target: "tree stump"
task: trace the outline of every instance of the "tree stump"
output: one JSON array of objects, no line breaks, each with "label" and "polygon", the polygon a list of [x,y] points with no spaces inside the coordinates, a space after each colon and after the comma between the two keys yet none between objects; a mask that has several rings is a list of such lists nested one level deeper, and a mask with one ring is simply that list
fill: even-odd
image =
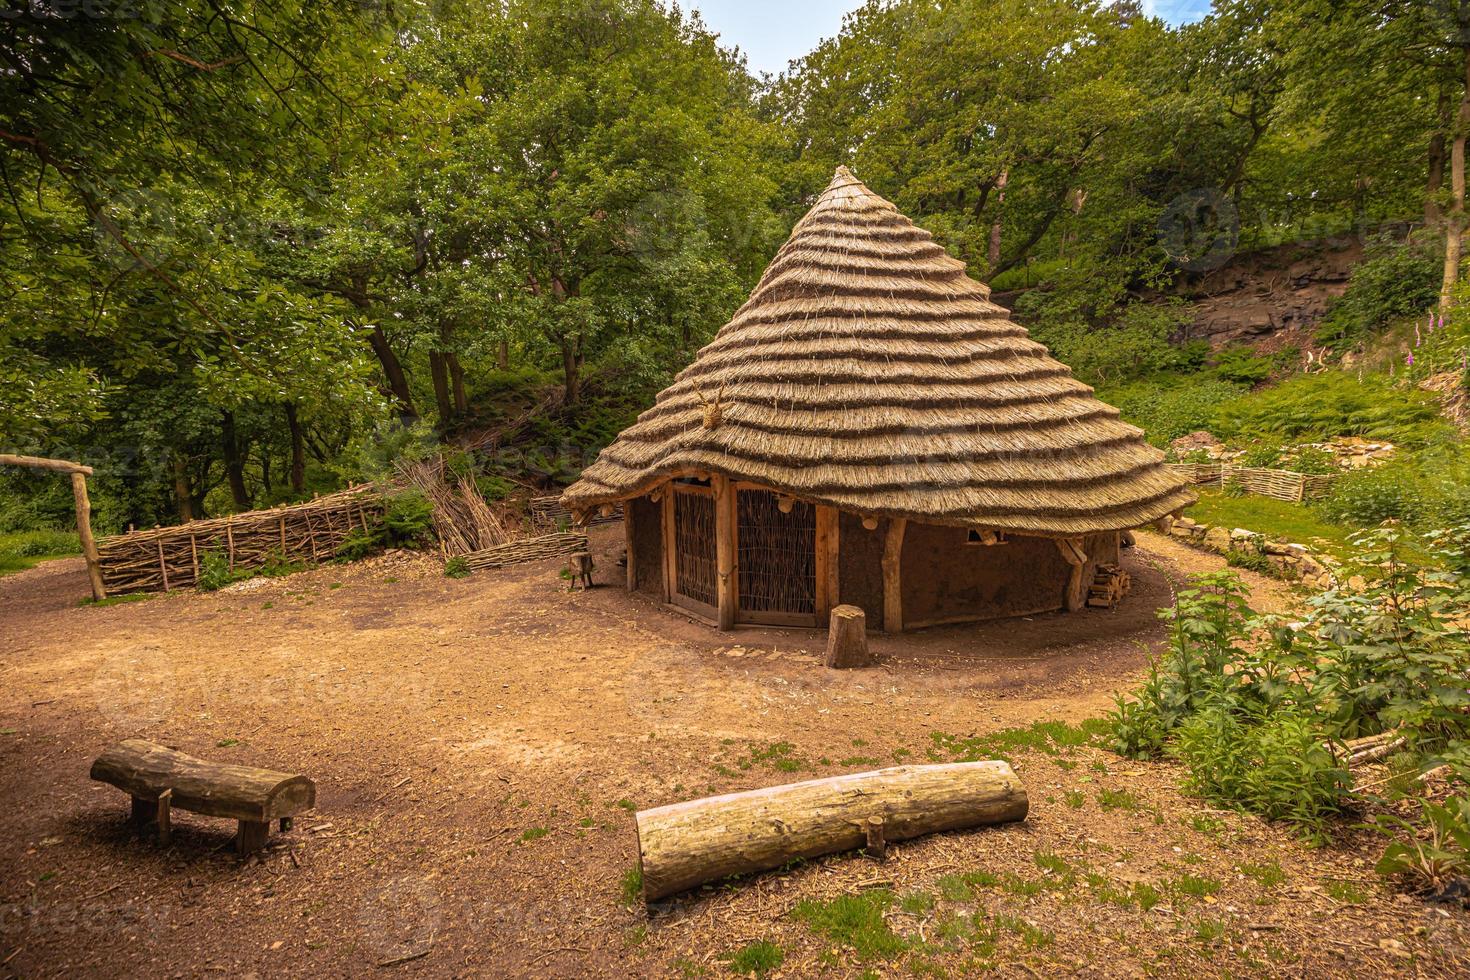
[{"label": "tree stump", "polygon": [[839,605],[831,611],[829,637],[825,660],[826,666],[835,669],[852,669],[872,666],[873,660],[868,647],[865,612],[853,605]]}]

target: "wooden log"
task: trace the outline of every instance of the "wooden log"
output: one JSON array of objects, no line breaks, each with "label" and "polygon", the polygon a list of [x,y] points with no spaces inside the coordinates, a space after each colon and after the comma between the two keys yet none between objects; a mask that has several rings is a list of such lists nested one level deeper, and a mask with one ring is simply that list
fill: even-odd
[{"label": "wooden log", "polygon": [[884,629],[886,633],[895,634],[903,632],[903,615],[901,571],[903,542],[908,519],[894,518],[889,521],[881,564],[884,584]]},{"label": "wooden log", "polygon": [[868,645],[865,613],[861,608],[850,605],[840,605],[831,610],[828,644],[825,659],[826,667],[834,669],[849,669],[869,667],[873,662]]},{"label": "wooden log", "polygon": [[85,465],[69,461],[12,454],[0,454],[0,465],[13,465],[31,468],[71,474],[93,475],[93,468]]},{"label": "wooden log", "polygon": [[1087,583],[1084,576],[1086,563],[1088,558],[1082,548],[1082,539],[1056,539],[1055,543],[1064,560],[1071,566],[1070,574],[1065,596],[1065,607],[1068,612],[1076,612],[1084,608],[1087,600]]},{"label": "wooden log", "polygon": [[164,791],[171,790],[170,806],[206,815],[260,822],[295,815],[315,806],[315,785],[308,777],[242,766],[211,763],[145,740],[129,739],[107,750],[91,765],[91,779],[111,784],[136,798],[155,802]]},{"label": "wooden log", "polygon": [[78,533],[86,564],[91,589],[94,600],[101,601],[107,595],[103,580],[98,548],[92,532],[90,521],[91,508],[86,482],[86,472],[90,472],[90,468],[81,468],[71,472],[71,482],[73,491]]},{"label": "wooden log", "polygon": [[891,768],[691,801],[641,812],[635,815],[645,900],[655,901],[711,881],[781,867],[794,860],[858,849],[869,844],[868,819],[880,816],[886,845],[927,834],[1023,820],[1028,812],[1027,793],[1008,764],[999,761]]}]

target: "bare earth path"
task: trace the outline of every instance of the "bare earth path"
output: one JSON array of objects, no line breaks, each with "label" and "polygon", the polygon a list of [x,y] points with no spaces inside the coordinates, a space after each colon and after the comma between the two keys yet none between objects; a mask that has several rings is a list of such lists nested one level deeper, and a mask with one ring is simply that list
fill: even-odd
[{"label": "bare earth path", "polygon": [[[451,582],[429,561],[404,555],[249,584],[215,595],[180,594],[105,608],[79,607],[86,581],[78,561],[51,562],[0,582],[0,976],[357,976],[372,971],[430,976],[730,975],[724,959],[751,942],[767,939],[785,952],[778,976],[1019,974],[1459,974],[1466,964],[1466,914],[1397,897],[1377,885],[1363,837],[1313,851],[1276,826],[1208,809],[1180,794],[1172,766],[1134,764],[1098,748],[1019,747],[1009,753],[1032,796],[1032,817],[1023,825],[900,845],[887,865],[844,856],[663,904],[651,918],[624,905],[622,880],[637,859],[630,808],[925,758],[949,759],[954,741],[1038,722],[1097,718],[1137,679],[1161,633],[1154,614],[1185,574],[1220,563],[1151,534],[1128,559],[1139,587],[1124,609],[873,638],[880,668],[841,676],[819,667],[820,635],[755,629],[724,637],[608,587],[569,595],[551,563]],[[128,834],[125,796],[87,780],[88,763],[109,743],[137,735],[207,758],[302,771],[318,780],[320,807],[262,859],[242,864],[230,853],[227,824],[177,813],[175,843],[165,850]],[[878,950],[790,914],[802,899],[825,899],[890,886],[901,898],[875,926],[902,943]],[[1256,579],[1258,605],[1285,610],[1294,598],[1278,584]],[[616,581],[620,571],[604,560],[598,581]]]}]

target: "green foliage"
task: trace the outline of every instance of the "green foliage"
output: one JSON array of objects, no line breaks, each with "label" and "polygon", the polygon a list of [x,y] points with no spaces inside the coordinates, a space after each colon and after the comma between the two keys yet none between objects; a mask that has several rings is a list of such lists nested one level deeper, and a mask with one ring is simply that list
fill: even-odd
[{"label": "green foliage", "polygon": [[223,550],[213,549],[200,554],[200,569],[197,577],[196,588],[206,592],[216,591],[235,582],[251,577],[250,573],[242,569],[232,569],[228,555]]},{"label": "green foliage", "polygon": [[446,561],[444,569],[445,577],[453,579],[461,579],[469,577],[473,574],[473,570],[466,559],[462,557],[453,557]]},{"label": "green foliage", "polygon": [[1319,835],[1328,818],[1342,810],[1351,777],[1324,743],[1323,724],[1311,715],[1291,708],[1240,710],[1223,699],[1188,719],[1178,730],[1169,750],[1189,768],[1185,786],[1207,800],[1290,823],[1313,835]]},{"label": "green foliage", "polygon": [[1394,319],[1427,310],[1437,302],[1443,266],[1443,246],[1437,239],[1428,235],[1404,241],[1380,235],[1369,242],[1364,261],[1354,268],[1347,290],[1330,308],[1318,331],[1319,341],[1338,347],[1350,346],[1383,329]]},{"label": "green foliage", "polygon": [[1167,377],[1135,382],[1114,388],[1099,388],[1098,397],[1120,409],[1124,419],[1144,429],[1150,442],[1160,446],[1195,431],[1212,430],[1220,408],[1238,399],[1245,389],[1239,384],[1199,376]]},{"label": "green foliage", "polygon": [[781,947],[767,940],[758,940],[744,946],[733,954],[729,961],[730,970],[738,975],[763,976],[780,967],[786,955]]},{"label": "green foliage", "polygon": [[1055,356],[1071,367],[1079,378],[1092,384],[1117,384],[1169,372],[1191,372],[1202,364],[1208,345],[1196,343],[1178,346],[1171,339],[1189,318],[1182,306],[1133,303],[1126,307],[1110,326],[1093,328],[1079,321],[1039,324],[1032,332],[1035,339],[1048,345]]},{"label": "green foliage", "polygon": [[1426,530],[1456,525],[1470,520],[1470,464],[1463,445],[1452,444],[1417,453],[1401,455],[1381,467],[1349,473],[1335,482],[1329,496],[1318,505],[1321,513],[1330,520],[1362,527],[1370,527],[1387,520],[1397,520]]},{"label": "green foliage", "polygon": [[382,546],[381,535],[355,528],[343,541],[339,546],[336,553],[337,560],[347,562],[359,561],[370,556],[380,550]]},{"label": "green foliage", "polygon": [[1406,447],[1423,446],[1435,441],[1444,433],[1446,424],[1440,417],[1437,402],[1425,392],[1396,385],[1386,378],[1369,375],[1360,380],[1341,371],[1296,376],[1275,387],[1220,405],[1210,431],[1226,439],[1320,440],[1343,435],[1354,435],[1389,440]]},{"label": "green foliage", "polygon": [[6,533],[0,533],[0,575],[30,567],[43,560],[75,554],[81,550],[76,532],[37,530]]},{"label": "green foliage", "polygon": [[1291,348],[1275,355],[1262,355],[1250,346],[1224,348],[1213,356],[1213,371],[1218,378],[1231,383],[1253,387],[1268,381],[1273,375],[1289,366],[1289,360],[1297,356]]},{"label": "green foliage", "polygon": [[1228,528],[1247,527],[1272,540],[1299,543],[1341,558],[1351,551],[1348,541],[1352,528],[1326,520],[1322,507],[1291,502],[1256,495],[1233,497],[1221,492],[1201,489],[1197,503],[1188,510],[1187,515],[1203,524]]},{"label": "green foliage", "polygon": [[622,877],[620,885],[623,903],[627,906],[631,907],[642,901],[644,884],[642,865],[638,864],[630,868]]},{"label": "green foliage", "polygon": [[422,543],[432,531],[434,507],[432,503],[424,493],[417,489],[404,489],[386,496],[385,502],[384,524],[390,544],[401,546]]},{"label": "green foliage", "polygon": [[812,930],[836,943],[852,947],[860,960],[891,959],[909,949],[909,943],[889,926],[885,913],[897,900],[891,889],[879,888],[857,894],[841,895],[827,901],[805,899],[797,903],[790,913],[793,918],[808,925]]},{"label": "green foliage", "polygon": [[1370,826],[1397,839],[1388,845],[1375,868],[1380,875],[1405,877],[1422,890],[1440,892],[1449,882],[1470,878],[1470,800],[1463,796],[1453,796],[1441,806],[1429,800],[1421,801],[1422,817],[1419,828],[1394,814],[1379,814]]}]

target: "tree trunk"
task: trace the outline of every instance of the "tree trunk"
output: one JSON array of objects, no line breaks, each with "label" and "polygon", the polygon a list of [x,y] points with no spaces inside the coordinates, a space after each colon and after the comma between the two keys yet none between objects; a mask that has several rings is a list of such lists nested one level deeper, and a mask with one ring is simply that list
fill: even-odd
[{"label": "tree trunk", "polygon": [[293,493],[299,494],[305,491],[305,441],[303,429],[299,421],[297,409],[295,403],[286,403],[285,410],[290,438],[291,452],[290,483]]},{"label": "tree trunk", "polygon": [[253,503],[245,483],[244,472],[244,455],[242,447],[237,437],[235,419],[232,412],[224,411],[222,418],[222,446],[227,478],[235,506],[238,510],[247,511],[252,509]]},{"label": "tree trunk", "polygon": [[180,453],[175,453],[172,460],[173,481],[175,500],[181,522],[187,523],[195,519],[191,489],[186,459]]},{"label": "tree trunk", "polygon": [[568,336],[562,338],[560,343],[563,363],[565,404],[570,405],[576,404],[580,394],[580,370],[581,366],[580,339]]},{"label": "tree trunk", "polygon": [[446,359],[446,355],[441,352],[431,352],[429,358],[432,380],[435,396],[440,430],[446,430],[453,423],[454,413],[451,401]]},{"label": "tree trunk", "polygon": [[1002,218],[1005,201],[1005,191],[1008,181],[1008,170],[1003,170],[996,182],[997,198],[997,209],[991,226],[987,257],[987,267],[992,270],[996,268],[1000,262],[1002,239]]},{"label": "tree trunk", "polygon": [[375,325],[369,337],[370,344],[381,365],[390,392],[399,403],[401,417],[405,423],[416,421],[418,417],[401,363],[380,326]]},{"label": "tree trunk", "polygon": [[451,381],[455,412],[457,417],[462,417],[468,414],[469,408],[464,382],[464,370],[455,353],[449,353],[445,355]]},{"label": "tree trunk", "polygon": [[666,806],[635,815],[645,900],[655,901],[711,881],[781,867],[791,862],[867,846],[869,818],[880,817],[887,844],[932,833],[1023,820],[1029,811],[1026,791],[1007,763],[996,761],[926,766],[907,766],[762,789]]},{"label": "tree trunk", "polygon": [[497,368],[502,371],[509,370],[509,345],[507,340],[500,340],[497,352]]},{"label": "tree trunk", "polygon": [[1442,311],[1448,311],[1454,304],[1454,295],[1458,282],[1466,220],[1466,141],[1470,128],[1470,46],[1465,46],[1462,51],[1465,80],[1451,148],[1451,210],[1446,222],[1446,252],[1440,306]]},{"label": "tree trunk", "polygon": [[1435,131],[1431,137],[1428,152],[1428,172],[1423,213],[1425,226],[1429,228],[1438,227],[1442,219],[1442,210],[1439,205],[1438,195],[1443,186],[1447,155],[1447,145],[1445,132],[1452,123],[1449,106],[1448,94],[1441,90],[1439,111],[1436,116],[1442,123],[1442,128]]}]

